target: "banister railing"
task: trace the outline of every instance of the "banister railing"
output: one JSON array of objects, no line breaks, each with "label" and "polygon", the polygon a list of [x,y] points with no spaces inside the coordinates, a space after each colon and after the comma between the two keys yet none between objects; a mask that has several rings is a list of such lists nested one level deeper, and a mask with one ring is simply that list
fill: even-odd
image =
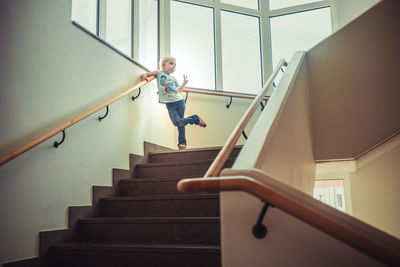
[{"label": "banister railing", "polygon": [[[211,90],[192,88],[184,88],[183,90],[186,94],[185,101],[187,101],[188,97],[188,93],[192,93],[199,94],[215,96],[228,97],[230,98],[230,102],[226,106],[226,108],[230,108],[233,98],[249,99],[253,99],[257,97],[258,96],[254,94],[236,93],[237,92],[221,91]],[[264,96],[263,99],[264,101],[268,101],[270,97],[268,96]],[[262,109],[264,108],[264,104],[262,103],[261,102]]]},{"label": "banister railing", "polygon": [[216,177],[222,169],[229,156],[232,151],[234,146],[242,134],[247,124],[256,110],[259,104],[263,99],[268,89],[272,86],[275,79],[277,75],[283,66],[287,66],[286,60],[281,59],[275,70],[271,75],[266,83],[260,92],[255,98],[227,140],[225,144],[207,171],[204,177]]},{"label": "banister railing", "polygon": [[[256,95],[250,94],[246,94],[231,92],[222,91],[210,90],[199,89],[191,88],[185,88],[184,87],[183,92],[189,93],[193,93],[209,95],[220,96],[233,97],[237,98],[250,99],[254,99],[258,96]],[[268,100],[270,96],[266,96],[262,99],[264,100]]]},{"label": "banister railing", "polygon": [[222,177],[206,178],[194,178],[181,180],[178,184],[179,191],[187,193],[200,193],[226,191],[244,191],[285,212],[318,229],[381,262],[390,266],[400,266],[400,240],[384,232],[361,221],[329,206],[296,189],[285,184],[257,169],[241,170],[226,169],[221,173]]},{"label": "banister railing", "polygon": [[13,151],[1,156],[0,161],[0,166],[31,149],[37,145],[47,140],[57,134],[64,131],[68,128],[80,121],[86,118],[96,112],[104,108],[129,94],[135,90],[143,86],[155,78],[156,77],[149,77],[147,80],[140,82],[129,88],[116,95],[116,96],[112,97],[98,105],[67,121],[53,129],[23,145]]}]

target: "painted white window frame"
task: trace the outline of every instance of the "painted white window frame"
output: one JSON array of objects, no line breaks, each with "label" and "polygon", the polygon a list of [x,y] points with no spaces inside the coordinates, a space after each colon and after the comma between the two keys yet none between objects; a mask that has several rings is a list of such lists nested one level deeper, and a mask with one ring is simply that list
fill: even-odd
[{"label": "painted white window frame", "polygon": [[349,173],[341,172],[337,172],[339,173],[317,173],[315,181],[339,180],[343,180],[343,184],[344,190],[345,200],[344,198],[346,209],[346,213],[350,215],[353,215],[352,199],[351,193],[351,189]]},{"label": "painted white window frame", "polygon": [[[323,8],[330,7],[332,29],[337,29],[336,0],[322,0],[317,2],[272,10],[269,9],[269,0],[259,0],[259,9],[257,10],[238,6],[224,3],[219,0],[158,0],[158,61],[163,57],[171,54],[171,41],[170,37],[171,29],[171,20],[170,16],[171,12],[171,1],[177,1],[179,2],[212,8],[214,12],[214,33],[215,77],[215,90],[219,91],[223,91],[224,89],[222,75],[222,58],[221,23],[221,11],[233,12],[258,18],[260,23],[260,44],[262,76],[262,84],[268,78],[273,71],[272,60],[272,50],[270,18],[280,16]],[[130,58],[136,61],[138,57],[139,30],[138,11],[138,0],[132,0],[132,46]],[[106,36],[106,0],[98,0],[98,16],[97,35],[104,40]],[[225,92],[230,90],[226,87]],[[198,88],[201,89],[210,89],[208,88]]]},{"label": "painted white window frame", "polygon": [[273,10],[269,10],[269,0],[259,0],[259,9],[257,10],[224,3],[219,0],[159,0],[159,34],[160,38],[159,51],[159,58],[170,54],[171,50],[170,29],[170,13],[171,15],[170,5],[171,1],[176,1],[189,4],[193,4],[213,8],[214,10],[214,17],[215,63],[215,90],[219,91],[223,91],[222,67],[221,21],[221,11],[228,11],[259,18],[260,24],[260,47],[261,55],[262,81],[265,81],[273,71],[272,60],[272,48],[271,37],[270,18],[290,14],[318,9],[323,8],[330,7],[332,28],[335,29],[336,20],[334,19],[335,7],[334,8],[335,0],[325,0],[307,4]]}]

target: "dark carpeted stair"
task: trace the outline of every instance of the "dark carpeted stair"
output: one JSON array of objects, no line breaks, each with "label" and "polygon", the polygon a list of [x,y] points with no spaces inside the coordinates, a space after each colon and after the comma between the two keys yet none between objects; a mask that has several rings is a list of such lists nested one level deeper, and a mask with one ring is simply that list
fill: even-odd
[{"label": "dark carpeted stair", "polygon": [[[116,177],[117,183],[112,191],[116,194],[99,198],[95,216],[78,219],[75,228],[77,240],[72,242],[57,244],[50,246],[48,254],[48,262],[50,266],[125,266],[162,267],[205,266],[209,267],[221,266],[219,194],[202,194],[198,195],[184,194],[178,192],[176,186],[178,181],[183,178],[202,177],[219,151],[219,148],[178,151],[149,152],[145,162],[133,163],[134,167],[131,171],[123,172],[124,178]],[[238,146],[232,153],[225,167],[231,166],[240,149]],[[125,179],[129,173],[131,179]]]}]

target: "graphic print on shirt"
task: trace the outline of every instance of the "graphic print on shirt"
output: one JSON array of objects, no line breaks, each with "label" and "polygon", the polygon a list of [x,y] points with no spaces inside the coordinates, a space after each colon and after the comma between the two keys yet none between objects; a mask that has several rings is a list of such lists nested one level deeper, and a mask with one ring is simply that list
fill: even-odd
[{"label": "graphic print on shirt", "polygon": [[163,74],[160,78],[160,83],[164,88],[165,92],[164,95],[174,93],[178,92],[176,90],[176,83],[173,81],[167,81],[167,77],[164,75]]}]

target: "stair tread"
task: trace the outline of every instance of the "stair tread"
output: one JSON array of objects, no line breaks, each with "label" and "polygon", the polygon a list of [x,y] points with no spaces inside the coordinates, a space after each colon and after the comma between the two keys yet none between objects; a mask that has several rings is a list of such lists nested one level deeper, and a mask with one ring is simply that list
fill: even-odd
[{"label": "stair tread", "polygon": [[177,181],[188,178],[188,179],[195,178],[202,178],[198,176],[200,175],[195,175],[189,176],[191,175],[185,175],[187,176],[168,177],[156,177],[152,178],[144,177],[137,177],[129,179],[125,179],[118,181],[121,183],[136,183],[155,182],[162,182],[173,181]]},{"label": "stair tread", "polygon": [[75,250],[124,250],[128,251],[139,250],[143,250],[147,251],[152,250],[185,251],[183,250],[192,251],[196,251],[200,250],[205,251],[221,251],[221,246],[213,244],[169,244],[147,243],[124,243],[102,242],[75,242],[71,243],[66,243],[56,244],[52,246],[53,248]]},{"label": "stair tread", "polygon": [[128,217],[124,218],[114,217],[99,217],[97,218],[86,218],[78,220],[81,223],[166,223],[164,222],[172,223],[176,222],[181,223],[206,222],[204,223],[211,222],[220,222],[220,217],[142,217],[132,218]]},{"label": "stair tread", "polygon": [[[183,153],[197,152],[221,150],[223,148],[219,146],[220,147],[215,147],[197,148],[192,148],[181,150],[165,151],[151,152],[147,153],[150,155],[157,154],[166,154]],[[242,148],[242,145],[235,145],[234,148]]]},{"label": "stair tread", "polygon": [[141,200],[153,200],[184,199],[200,199],[215,198],[219,198],[219,194],[218,193],[212,194],[208,193],[206,194],[192,194],[172,195],[155,195],[135,196],[119,196],[107,197],[101,198],[101,201],[122,201],[126,200],[130,201]]},{"label": "stair tread", "polygon": [[[197,160],[183,161],[179,161],[161,162],[149,163],[137,164],[136,167],[144,168],[149,167],[167,166],[180,165],[187,165],[206,164],[210,164],[215,160],[213,159],[206,159],[204,160]],[[236,159],[234,158],[228,158],[227,162],[229,161],[233,161]]]}]

